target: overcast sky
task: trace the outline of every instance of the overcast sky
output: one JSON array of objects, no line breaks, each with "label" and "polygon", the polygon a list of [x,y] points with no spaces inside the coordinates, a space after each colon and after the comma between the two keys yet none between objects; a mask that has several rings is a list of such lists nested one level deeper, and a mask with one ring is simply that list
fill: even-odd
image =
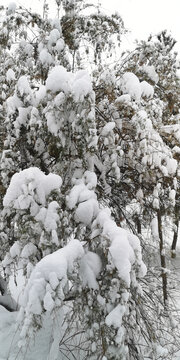
[{"label": "overcast sky", "polygon": [[[97,3],[101,3],[101,7],[109,13],[111,12],[118,11],[121,15],[124,21],[126,28],[131,32],[126,35],[125,46],[132,47],[133,41],[135,38],[140,39],[146,39],[150,33],[155,34],[160,31],[166,29],[171,32],[173,36],[178,42],[176,46],[176,50],[180,53],[180,0],[92,0]],[[44,0],[16,0],[16,5],[23,5],[36,11],[42,11]],[[55,10],[55,0],[48,0],[51,9]],[[1,5],[7,5],[14,0],[0,0]]]}]

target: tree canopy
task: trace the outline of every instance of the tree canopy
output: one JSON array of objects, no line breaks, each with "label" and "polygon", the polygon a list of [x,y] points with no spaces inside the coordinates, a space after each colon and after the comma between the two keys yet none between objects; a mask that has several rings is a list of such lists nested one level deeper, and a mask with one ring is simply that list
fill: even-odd
[{"label": "tree canopy", "polygon": [[81,359],[123,360],[146,359],[175,359],[179,346],[179,327],[173,291],[177,284],[176,278],[172,283],[170,273],[176,253],[179,223],[180,135],[180,80],[178,76],[179,63],[177,54],[173,50],[176,41],[165,31],[145,41],[137,42],[135,50],[131,52],[120,52],[120,59],[115,62],[114,56],[126,31],[122,18],[118,13],[108,16],[100,8],[81,0],[56,1],[58,18],[50,20],[45,0],[43,17],[13,3],[1,9],[0,32],[0,166],[1,170],[0,187],[1,196],[0,211],[0,311],[2,322],[0,328],[1,356],[10,359]]}]

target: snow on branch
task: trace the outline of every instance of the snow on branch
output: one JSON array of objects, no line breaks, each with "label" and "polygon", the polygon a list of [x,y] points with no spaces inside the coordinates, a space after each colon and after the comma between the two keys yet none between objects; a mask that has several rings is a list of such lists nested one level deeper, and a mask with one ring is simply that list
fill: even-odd
[{"label": "snow on branch", "polygon": [[[33,332],[32,326],[36,316],[41,315],[45,311],[52,312],[57,307],[61,306],[65,297],[65,293],[68,286],[68,276],[73,273],[75,264],[84,254],[83,248],[80,242],[74,239],[69,242],[64,248],[60,249],[53,253],[44,257],[35,267],[32,272],[29,280],[26,286],[21,303],[19,321],[22,322],[21,339],[25,338],[27,335],[32,336]],[[22,344],[20,341],[20,347]]]}]

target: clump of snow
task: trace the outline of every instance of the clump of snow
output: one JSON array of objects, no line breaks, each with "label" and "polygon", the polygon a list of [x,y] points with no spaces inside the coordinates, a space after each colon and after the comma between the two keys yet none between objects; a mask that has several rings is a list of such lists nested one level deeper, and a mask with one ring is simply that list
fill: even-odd
[{"label": "clump of snow", "polygon": [[55,201],[53,201],[48,204],[48,208],[42,207],[36,216],[35,219],[42,222],[44,226],[44,229],[49,232],[53,232],[52,231],[57,229],[57,222],[59,218],[59,217],[56,211],[59,207],[58,203]]},{"label": "clump of snow", "polygon": [[69,72],[62,66],[55,66],[51,71],[47,79],[46,84],[46,89],[51,92],[54,93],[62,91],[66,94],[68,94],[72,93],[73,97],[74,97],[75,101],[83,101],[84,97],[88,95],[88,94],[92,92],[92,86],[90,77],[86,70],[79,70],[76,74]]},{"label": "clump of snow", "polygon": [[28,116],[30,111],[29,112],[29,107],[25,108],[23,107],[19,107],[18,110],[19,114],[16,118],[15,123],[14,121],[14,126],[16,129],[20,129],[21,125],[26,125],[28,120]]},{"label": "clump of snow", "polygon": [[153,86],[148,83],[149,82],[143,81],[140,83],[142,94],[141,96],[144,97],[148,98],[152,98],[154,94],[154,90]]},{"label": "clump of snow", "polygon": [[108,122],[103,128],[101,132],[102,137],[103,136],[107,136],[108,134],[109,133],[113,130],[116,125],[115,122],[111,121],[113,122]]},{"label": "clump of snow", "polygon": [[8,115],[11,115],[12,114],[23,105],[21,101],[17,96],[15,93],[14,95],[8,98],[6,102]]},{"label": "clump of snow", "polygon": [[128,94],[133,98],[138,101],[140,100],[142,91],[141,90],[141,86],[139,80],[136,75],[130,72],[125,72],[127,73],[124,73],[120,81],[120,89],[122,90],[123,94]]},{"label": "clump of snow", "polygon": [[7,73],[6,74],[6,78],[8,82],[14,81],[15,79],[15,74],[13,70],[12,69],[8,69]]},{"label": "clump of snow", "polygon": [[13,14],[16,10],[16,3],[14,2],[10,2],[8,5],[7,13],[8,15]]},{"label": "clump of snow", "polygon": [[63,66],[55,66],[50,72],[48,77],[46,81],[46,89],[51,91],[54,93],[62,91],[66,93],[70,92],[70,86],[71,76],[72,74],[66,70]]},{"label": "clump of snow", "polygon": [[174,189],[171,189],[169,193],[169,198],[172,205],[175,206],[175,202],[176,192]]},{"label": "clump of snow", "polygon": [[69,209],[72,209],[76,207],[75,214],[75,218],[76,222],[80,222],[87,226],[88,225],[90,225],[92,221],[96,216],[98,214],[99,208],[96,195],[94,191],[94,189],[97,183],[97,178],[94,172],[86,171],[83,176],[82,179],[78,179],[76,185],[74,185],[69,194],[66,198],[66,202]]},{"label": "clump of snow", "polygon": [[92,91],[92,86],[90,77],[86,70],[79,70],[75,75],[74,79],[72,86],[72,92],[76,101],[83,101],[84,97],[91,93]]},{"label": "clump of snow", "polygon": [[19,92],[21,96],[26,95],[32,95],[32,91],[30,87],[29,83],[26,76],[21,76],[18,81],[17,84],[17,89]]},{"label": "clump of snow", "polygon": [[59,54],[61,51],[63,51],[63,50],[65,46],[64,40],[63,39],[59,39],[56,43],[55,49],[56,49]]},{"label": "clump of snow", "polygon": [[91,199],[85,201],[80,203],[77,208],[75,212],[75,218],[76,222],[80,222],[87,226],[88,225],[90,225],[93,219],[94,218],[95,218],[98,213],[99,208],[98,203],[96,199],[91,198]]},{"label": "clump of snow", "polygon": [[21,250],[21,246],[19,242],[20,241],[16,241],[12,246],[10,249],[10,254],[12,258],[15,258],[17,255],[17,258],[20,254]]},{"label": "clump of snow", "polygon": [[116,98],[115,102],[116,104],[121,103],[127,103],[131,102],[131,96],[128,94],[124,94],[126,95],[122,95]]},{"label": "clump of snow", "polygon": [[40,85],[39,89],[36,92],[35,97],[36,95],[35,99],[36,105],[37,107],[39,103],[45,98],[46,94],[46,87],[44,85]]},{"label": "clump of snow", "polygon": [[144,276],[146,271],[145,266],[142,260],[141,248],[139,240],[137,237],[130,234],[125,230],[117,226],[115,222],[111,218],[109,209],[104,209],[99,211],[96,219],[93,224],[93,227],[100,228],[102,229],[102,236],[106,237],[110,239],[110,243],[108,256],[109,260],[109,264],[111,264],[112,269],[116,268],[118,272],[119,278],[123,280],[129,288],[131,281],[131,270],[134,263],[137,262],[139,269],[138,277]]},{"label": "clump of snow", "polygon": [[[27,258],[27,259],[31,256],[36,254],[37,252],[37,248],[33,243],[29,243],[25,245],[20,255],[23,258]],[[12,251],[12,248],[11,249]]]},{"label": "clump of snow", "polygon": [[48,44],[52,46],[53,45],[55,45],[57,41],[60,37],[60,32],[56,29],[54,29],[50,32],[49,37]]},{"label": "clump of snow", "polygon": [[38,209],[37,204],[45,205],[46,201],[46,197],[51,193],[51,191],[55,190],[59,191],[62,183],[60,176],[54,174],[50,174],[46,175],[39,169],[35,167],[31,167],[13,175],[5,196],[3,202],[4,207],[13,207],[16,209],[26,209],[30,208],[31,214],[34,216]]},{"label": "clump of snow", "polygon": [[169,175],[174,175],[176,173],[177,167],[177,160],[172,158],[167,158],[167,168]]},{"label": "clump of snow", "polygon": [[97,177],[95,173],[92,171],[87,171],[89,170],[85,171],[85,172],[83,176],[83,180],[85,184],[89,190],[95,189],[97,185]]},{"label": "clump of snow", "polygon": [[82,279],[83,287],[87,286],[95,290],[99,288],[99,286],[96,280],[101,270],[102,266],[101,260],[99,256],[95,253],[89,251],[81,258],[80,267],[80,274]]},{"label": "clump of snow", "polygon": [[141,68],[143,72],[147,74],[149,78],[150,79],[155,83],[157,83],[159,81],[159,77],[155,70],[155,68],[152,64],[151,66],[149,65],[143,65]]},{"label": "clump of snow", "polygon": [[106,323],[109,327],[112,326],[116,328],[120,328],[122,323],[122,318],[126,311],[126,307],[122,305],[118,304],[106,317],[105,321]]},{"label": "clump of snow", "polygon": [[60,305],[64,298],[64,290],[68,281],[68,274],[73,272],[74,267],[74,263],[81,259],[84,254],[83,248],[80,242],[74,239],[69,242],[64,248],[60,249],[53,253],[44,257],[35,267],[32,272],[28,282],[25,288],[23,297],[21,299],[21,309],[19,319],[20,322],[24,318],[21,333],[21,338],[25,338],[27,335],[30,327],[33,320],[32,316],[42,314],[43,310],[51,312],[55,307]]},{"label": "clump of snow", "polygon": [[41,50],[39,56],[39,58],[42,64],[46,66],[48,66],[52,64],[53,63],[53,59],[51,55],[46,48],[45,48]]}]

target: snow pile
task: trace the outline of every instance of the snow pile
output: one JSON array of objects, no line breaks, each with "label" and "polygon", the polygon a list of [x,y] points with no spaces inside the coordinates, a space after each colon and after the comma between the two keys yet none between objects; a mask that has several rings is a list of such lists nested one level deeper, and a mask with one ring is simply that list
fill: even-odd
[{"label": "snow pile", "polygon": [[69,209],[74,209],[75,207],[75,218],[76,222],[80,222],[87,226],[88,225],[90,225],[92,221],[96,216],[98,214],[99,208],[96,193],[95,195],[94,189],[97,183],[97,179],[95,174],[94,172],[86,171],[83,176],[82,179],[77,180],[77,184],[75,184],[66,199],[66,202]]},{"label": "snow pile", "polygon": [[35,167],[31,167],[13,175],[8,189],[4,198],[3,203],[4,207],[12,207],[16,209],[29,209],[32,216],[36,215],[39,208],[38,204],[45,205],[46,203],[46,199],[50,193],[54,190],[59,191],[62,183],[60,176],[54,174],[50,174],[46,175],[39,169]]},{"label": "snow pile", "polygon": [[63,39],[59,39],[56,43],[56,44],[55,48],[58,53],[62,53],[60,52],[63,51],[65,46],[64,40]]},{"label": "snow pile", "polygon": [[125,103],[127,104],[131,102],[131,98],[129,94],[124,94],[126,95],[122,95],[116,98],[115,102],[116,104]]},{"label": "snow pile", "polygon": [[52,46],[55,45],[60,37],[60,31],[59,33],[58,29],[54,29],[50,32],[49,36],[48,45]]},{"label": "snow pile", "polygon": [[14,94],[14,95],[8,98],[6,102],[7,108],[7,112],[9,116],[14,113],[16,113],[14,112],[20,108],[23,104],[21,100],[20,100],[16,94]]},{"label": "snow pile", "polygon": [[29,95],[30,98],[32,95],[32,91],[29,84],[28,80],[26,76],[21,76],[18,81],[17,84],[17,90],[21,97]]},{"label": "snow pile", "polygon": [[[23,321],[23,323],[20,337],[23,339],[27,336],[31,336],[30,330],[33,320],[33,315],[41,315],[44,310],[50,312],[57,307],[61,306],[63,300],[65,296],[65,292],[68,281],[68,275],[73,272],[75,262],[76,262],[85,254],[81,243],[77,240],[71,240],[64,248],[60,249],[53,253],[44,257],[35,267],[32,272],[21,301],[21,307],[19,321]],[[23,345],[20,341],[20,346]]]},{"label": "snow pile", "polygon": [[148,98],[152,98],[154,94],[154,90],[153,86],[148,83],[149,82],[143,81],[140,84],[141,88],[141,92],[142,92],[141,96],[144,97]]},{"label": "snow pile", "polygon": [[11,15],[11,14],[15,13],[16,9],[16,3],[14,2],[10,2],[8,5],[7,11],[7,15]]},{"label": "snow pile", "polygon": [[151,66],[149,65],[144,65],[139,68],[148,76],[150,80],[152,80],[155,84],[158,83],[159,79],[159,77],[155,70],[155,68],[152,64]]},{"label": "snow pile", "polygon": [[125,72],[127,73],[124,73],[120,81],[120,88],[123,93],[124,94],[128,94],[134,99],[138,101],[140,100],[142,91],[141,90],[141,86],[139,80],[136,75],[130,72]]},{"label": "snow pile", "polygon": [[167,145],[166,145],[156,129],[153,126],[152,122],[149,118],[145,110],[140,110],[133,116],[132,121],[133,125],[136,127],[138,138],[140,139],[139,146],[137,150],[138,157],[141,157],[141,162],[144,167],[140,170],[145,172],[148,167],[159,170],[159,172],[165,176],[174,176],[177,170],[178,164],[177,160],[172,157],[172,152]]},{"label": "snow pile", "polygon": [[82,258],[80,264],[80,273],[82,280],[83,287],[87,286],[95,290],[99,289],[99,286],[96,280],[101,270],[102,266],[101,260],[99,256],[95,253],[88,251]]},{"label": "snow pile", "polygon": [[174,205],[175,207],[176,198],[175,200],[176,195],[176,191],[173,189],[172,188],[169,192],[169,199],[173,207]]},{"label": "snow pile", "polygon": [[108,122],[103,128],[101,132],[102,137],[103,136],[106,136],[114,129],[116,125],[115,122],[111,121],[113,122]]},{"label": "snow pile", "polygon": [[120,328],[122,324],[122,318],[126,311],[126,307],[122,305],[118,304],[106,317],[105,321],[106,323],[109,327],[112,326],[115,328]]},{"label": "snow pile", "polygon": [[172,136],[172,140],[173,142],[173,137],[178,143],[179,145],[180,141],[180,124],[171,124],[173,125],[168,125],[162,126],[161,131],[162,134],[169,135],[171,134]]},{"label": "snow pile", "polygon": [[44,49],[42,49],[39,55],[39,58],[42,64],[42,65],[46,66],[50,66],[54,62],[52,57],[51,55],[45,47]]},{"label": "snow pile", "polygon": [[102,236],[110,239],[111,244],[109,248],[108,259],[109,257],[109,263],[112,269],[116,268],[118,272],[119,278],[124,281],[127,286],[129,287],[132,281],[131,276],[131,271],[134,264],[138,264],[138,276],[142,277],[146,274],[146,269],[144,264],[142,260],[141,249],[140,243],[138,238],[134,235],[130,234],[125,230],[117,226],[115,222],[111,218],[109,209],[104,209],[99,211],[99,213],[96,219],[93,224],[93,228],[101,228]]},{"label": "snow pile", "polygon": [[35,218],[37,221],[41,221],[44,225],[45,230],[46,230],[49,232],[57,229],[57,222],[59,217],[56,211],[59,207],[58,203],[55,201],[53,201],[48,204],[48,208],[42,207],[38,213]]},{"label": "snow pile", "polygon": [[82,102],[83,101],[85,96],[86,96],[92,92],[92,86],[90,77],[86,70],[79,70],[76,74],[69,72],[62,66],[55,66],[51,71],[47,79],[46,83],[46,87],[47,91],[51,91],[52,93],[61,92],[61,91],[68,95],[72,94],[76,102],[80,101]]},{"label": "snow pile", "polygon": [[[57,234],[57,228],[60,221],[58,212],[59,206],[56,201],[50,201],[48,204],[48,198],[52,191],[59,193],[62,181],[58,175],[52,174],[46,175],[37,168],[36,167],[27,169],[15,174],[12,178],[10,184],[3,201],[4,207],[4,214],[10,214],[14,208],[16,211],[16,222],[20,224],[25,223],[26,229],[26,233],[19,225],[17,230],[20,241],[16,241],[10,249],[9,253],[4,257],[3,263],[6,268],[6,274],[9,275],[13,269],[13,263],[17,261],[19,267],[23,268],[28,277],[32,269],[29,265],[30,262],[35,263],[37,262],[37,246],[41,246],[45,252],[46,247],[53,243],[57,246],[59,246],[59,240]],[[32,242],[29,241],[32,236]]]},{"label": "snow pile", "polygon": [[6,74],[6,79],[9,83],[10,82],[15,80],[15,74],[13,70],[12,69],[8,69],[7,73]]},{"label": "snow pile", "polygon": [[131,98],[137,100],[135,101],[140,101],[141,97],[152,98],[154,94],[154,89],[152,85],[145,81],[140,82],[137,76],[134,74],[130,72],[125,72],[127,73],[124,73],[120,81],[120,88],[123,93],[123,95],[122,95],[116,99],[116,103],[126,103],[130,102]]},{"label": "snow pile", "polygon": [[25,107],[19,107],[18,110],[19,114],[16,118],[15,123],[14,121],[14,126],[16,129],[20,129],[23,124],[25,127],[28,122],[29,114],[31,110],[31,107],[23,108]]}]

